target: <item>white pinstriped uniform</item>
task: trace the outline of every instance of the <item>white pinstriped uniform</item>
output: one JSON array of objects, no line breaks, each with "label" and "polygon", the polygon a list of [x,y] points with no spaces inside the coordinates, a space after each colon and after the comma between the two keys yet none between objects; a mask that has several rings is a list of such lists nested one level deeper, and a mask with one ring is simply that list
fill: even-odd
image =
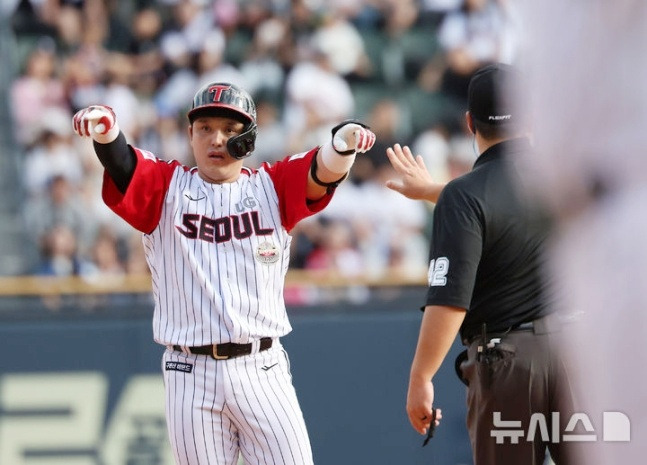
[{"label": "white pinstriped uniform", "polygon": [[[162,363],[167,397],[167,420],[170,438],[177,464],[235,464],[240,450],[247,464],[311,464],[312,456],[307,431],[292,383],[288,358],[278,339],[291,331],[283,298],[283,285],[289,262],[290,230],[299,220],[324,208],[330,200],[330,195],[307,205],[305,194],[307,173],[316,150],[293,156],[271,166],[265,165],[255,172],[245,168],[234,183],[213,184],[202,181],[195,169],[189,169],[175,162],[164,162],[137,148],[137,167],[125,195],[120,193],[107,175],[104,179],[103,198],[107,205],[144,234],[145,253],[152,275],[155,308],[153,320],[154,340],[163,345],[198,346],[230,342],[253,344],[254,350],[251,355],[224,360],[167,349]],[[263,337],[275,338],[270,350],[258,352],[258,342]]]}]

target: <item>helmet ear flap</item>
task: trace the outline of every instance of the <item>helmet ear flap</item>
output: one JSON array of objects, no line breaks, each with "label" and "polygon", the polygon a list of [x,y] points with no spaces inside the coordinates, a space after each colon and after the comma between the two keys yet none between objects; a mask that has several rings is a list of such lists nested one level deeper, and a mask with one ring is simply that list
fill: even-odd
[{"label": "helmet ear flap", "polygon": [[230,155],[236,159],[242,159],[250,156],[255,148],[255,142],[257,134],[257,125],[254,123],[249,126],[244,132],[239,135],[230,138],[227,142],[227,148]]}]

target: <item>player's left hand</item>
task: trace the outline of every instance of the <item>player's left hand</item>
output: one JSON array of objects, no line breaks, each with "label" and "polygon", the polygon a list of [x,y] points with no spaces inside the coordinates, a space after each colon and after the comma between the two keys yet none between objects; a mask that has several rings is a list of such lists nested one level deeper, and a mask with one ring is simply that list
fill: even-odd
[{"label": "player's left hand", "polygon": [[369,127],[359,122],[352,120],[348,120],[339,124],[332,129],[332,145],[335,151],[341,155],[351,155],[357,153],[364,153],[371,149],[376,139],[375,134],[371,131]]},{"label": "player's left hand", "polygon": [[[415,430],[421,434],[426,434],[428,428],[429,428],[432,416],[432,408],[434,397],[434,390],[432,382],[428,381],[411,379],[409,385],[407,397],[407,404],[406,408],[410,423]],[[435,426],[438,426],[442,417],[441,409],[437,409]]]}]

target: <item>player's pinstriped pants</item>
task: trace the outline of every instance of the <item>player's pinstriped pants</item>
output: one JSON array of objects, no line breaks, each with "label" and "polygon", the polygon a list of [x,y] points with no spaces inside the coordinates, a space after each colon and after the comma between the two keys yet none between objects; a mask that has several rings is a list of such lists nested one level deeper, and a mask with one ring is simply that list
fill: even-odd
[{"label": "player's pinstriped pants", "polygon": [[162,367],[166,391],[166,415],[171,445],[178,465],[236,465],[240,451],[246,465],[308,465],[313,463],[311,447],[305,424],[292,382],[287,354],[279,342],[275,341],[273,346],[266,351],[226,360],[215,360],[209,356],[188,354],[171,350],[164,352]]}]

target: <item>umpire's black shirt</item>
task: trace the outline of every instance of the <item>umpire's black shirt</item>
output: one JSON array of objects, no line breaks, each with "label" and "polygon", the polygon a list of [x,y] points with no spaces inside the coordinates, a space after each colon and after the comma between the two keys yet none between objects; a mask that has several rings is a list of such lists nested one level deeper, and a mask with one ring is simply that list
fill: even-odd
[{"label": "umpire's black shirt", "polygon": [[435,207],[430,252],[429,287],[426,304],[460,307],[468,310],[461,329],[462,340],[481,334],[482,323],[486,322],[488,332],[502,332],[513,326],[530,321],[547,313],[540,270],[543,257],[542,252],[548,233],[548,224],[544,217],[532,213],[522,202],[516,190],[518,186],[512,177],[516,173],[514,156],[532,150],[527,138],[505,140],[489,148],[478,157],[472,171],[451,181],[443,190]]}]

